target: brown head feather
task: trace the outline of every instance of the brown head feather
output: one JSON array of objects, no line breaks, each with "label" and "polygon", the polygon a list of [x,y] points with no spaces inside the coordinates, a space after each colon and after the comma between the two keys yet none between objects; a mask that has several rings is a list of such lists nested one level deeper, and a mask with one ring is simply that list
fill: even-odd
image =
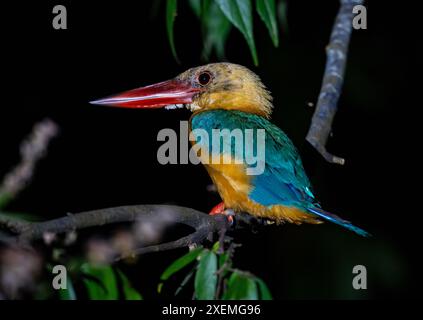
[{"label": "brown head feather", "polygon": [[[273,108],[271,95],[257,75],[245,67],[236,64],[226,63],[214,63],[190,69],[176,77],[177,80],[190,81],[194,86],[203,87],[203,91],[195,96],[192,103],[188,107],[194,112],[216,109],[236,110],[256,114],[269,119]],[[206,73],[211,77],[206,84],[201,84],[199,77]]]}]

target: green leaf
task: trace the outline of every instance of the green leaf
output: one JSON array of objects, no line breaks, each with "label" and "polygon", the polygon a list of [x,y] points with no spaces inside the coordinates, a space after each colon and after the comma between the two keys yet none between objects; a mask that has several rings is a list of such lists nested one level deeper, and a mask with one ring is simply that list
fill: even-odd
[{"label": "green leaf", "polygon": [[258,59],[254,40],[253,33],[253,26],[252,11],[251,0],[215,0],[225,15],[234,26],[239,29],[244,36],[250,49],[253,59],[255,65],[258,65]]},{"label": "green leaf", "polygon": [[179,60],[176,51],[174,40],[174,23],[177,13],[177,0],[167,0],[166,7],[166,22],[168,39],[169,41],[172,53],[176,61],[179,63]]},{"label": "green leaf", "polygon": [[176,260],[168,267],[166,269],[163,273],[160,278],[163,281],[167,280],[168,278],[195,260],[200,254],[203,250],[202,246],[197,248],[189,252]]},{"label": "green leaf", "polygon": [[202,0],[189,0],[189,2],[190,6],[194,13],[198,18],[200,18],[202,13]]},{"label": "green leaf", "polygon": [[60,289],[59,292],[59,298],[62,300],[76,300],[76,295],[72,282],[71,278],[68,275],[66,281],[67,288],[65,289]]},{"label": "green leaf", "polygon": [[116,271],[122,283],[122,286],[125,300],[141,300],[143,299],[141,295],[137,290],[133,288],[128,279],[123,272],[118,269],[116,269]]},{"label": "green leaf", "polygon": [[[168,278],[192,262],[200,255],[203,250],[203,248],[202,247],[198,247],[179,258],[166,268],[160,278],[163,281],[167,280]],[[163,286],[163,282],[158,283],[157,292],[160,294]]]},{"label": "green leaf", "polygon": [[216,253],[217,253],[217,252],[219,249],[220,245],[219,241],[217,241],[213,244],[212,249],[212,251]]},{"label": "green leaf", "polygon": [[89,298],[95,300],[114,300],[118,299],[118,294],[117,283],[115,275],[111,266],[96,266],[86,263],[80,268],[85,276],[83,281],[88,291]]},{"label": "green leaf", "polygon": [[260,296],[261,300],[271,300],[273,299],[269,289],[268,288],[264,281],[259,278],[256,277],[255,280],[256,281],[260,292]]},{"label": "green leaf", "polygon": [[195,284],[194,282],[195,290],[195,295],[197,299],[204,300],[211,300],[215,298],[217,281],[217,273],[216,275],[217,267],[217,255],[213,252],[208,250],[204,250],[200,257],[200,259],[195,277]]},{"label": "green leaf", "polygon": [[258,300],[258,293],[257,284],[251,276],[245,275],[238,272],[233,272],[229,279],[227,289],[224,294],[223,299],[226,300]]},{"label": "green leaf", "polygon": [[163,286],[163,282],[161,282],[158,284],[157,291],[159,294],[160,294],[162,290]]},{"label": "green leaf", "polygon": [[[229,264],[228,263],[229,255],[226,253],[221,253],[223,254],[219,255],[219,268],[222,268],[225,263]],[[230,263],[229,266],[227,267],[230,267]]]},{"label": "green leaf", "polygon": [[222,272],[221,276],[224,277],[229,273],[229,270],[227,269],[231,268],[232,262],[228,253],[221,253],[223,254],[219,255],[219,269],[221,269],[225,264],[225,268],[222,270],[220,271]]},{"label": "green leaf", "polygon": [[209,0],[203,0],[203,6],[201,19],[202,23],[203,43],[204,41],[202,55],[204,59],[209,60],[211,54],[214,49],[219,60],[224,59],[225,53],[225,44],[227,40],[229,33],[231,29],[231,24],[224,14],[215,1]]},{"label": "green leaf", "polygon": [[278,31],[276,16],[276,11],[275,0],[256,0],[256,9],[259,15],[265,24],[269,32],[269,34],[275,47],[278,47],[279,42]]}]

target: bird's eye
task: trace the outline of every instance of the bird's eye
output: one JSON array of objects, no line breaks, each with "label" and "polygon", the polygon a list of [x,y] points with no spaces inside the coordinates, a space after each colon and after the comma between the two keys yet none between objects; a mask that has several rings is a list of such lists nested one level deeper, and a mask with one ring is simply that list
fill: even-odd
[{"label": "bird's eye", "polygon": [[199,74],[198,79],[199,84],[203,86],[207,85],[210,82],[211,78],[211,74],[208,72],[201,72],[203,73]]}]

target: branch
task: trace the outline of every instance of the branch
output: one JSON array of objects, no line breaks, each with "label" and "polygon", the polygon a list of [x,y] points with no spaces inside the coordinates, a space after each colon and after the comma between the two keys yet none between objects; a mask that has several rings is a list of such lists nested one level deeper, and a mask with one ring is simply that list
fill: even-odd
[{"label": "branch", "polygon": [[[59,234],[92,227],[125,222],[156,222],[165,211],[171,220],[166,222],[178,223],[186,225],[193,228],[194,232],[177,240],[160,244],[138,248],[127,254],[115,257],[116,260],[136,255],[185,247],[195,244],[199,244],[212,234],[228,228],[229,223],[225,216],[221,215],[211,216],[202,212],[189,208],[177,206],[165,205],[137,205],[133,206],[126,206],[82,212],[77,214],[68,214],[67,216],[43,222],[27,222],[21,221],[5,216],[0,216],[0,228],[15,234],[16,243],[24,245],[32,241],[40,239],[47,233]],[[241,213],[240,221],[247,223],[248,221]]]},{"label": "branch", "polygon": [[45,119],[35,124],[30,135],[20,144],[21,162],[8,173],[0,184],[0,208],[2,208],[29,184],[34,174],[36,165],[42,157],[46,154],[47,148],[51,140],[57,135],[59,130],[57,125],[51,119]]},{"label": "branch", "polygon": [[31,225],[31,222],[22,221],[22,220],[14,218],[8,214],[0,212],[0,229],[4,229],[12,233],[18,234],[22,232],[26,229]]},{"label": "branch", "polygon": [[353,10],[353,6],[362,4],[364,0],[340,0],[340,7],[332,31],[329,44],[326,49],[327,58],[322,86],[315,111],[312,120],[306,139],[328,162],[344,165],[345,159],[330,154],[326,149],[326,143],[331,130],[333,119],[337,110],[337,104],[340,96],[343,83],[349,43],[352,30]]}]

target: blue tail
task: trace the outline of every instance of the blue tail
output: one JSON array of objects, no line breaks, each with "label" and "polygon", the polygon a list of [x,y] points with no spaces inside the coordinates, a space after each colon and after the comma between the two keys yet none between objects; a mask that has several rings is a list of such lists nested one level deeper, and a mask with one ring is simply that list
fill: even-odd
[{"label": "blue tail", "polygon": [[341,218],[331,213],[325,211],[319,208],[313,207],[309,208],[308,207],[308,211],[326,220],[341,226],[354,232],[361,236],[366,237],[372,236],[370,234],[360,228],[353,225],[348,221],[344,220]]}]

